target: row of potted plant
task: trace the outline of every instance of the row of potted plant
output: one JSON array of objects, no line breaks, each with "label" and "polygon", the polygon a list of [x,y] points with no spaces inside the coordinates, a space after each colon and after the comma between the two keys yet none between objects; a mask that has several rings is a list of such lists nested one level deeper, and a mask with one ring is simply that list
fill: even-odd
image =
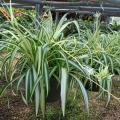
[{"label": "row of potted plant", "polygon": [[[57,25],[54,24],[50,11],[46,17],[42,17],[40,22],[37,21],[37,30],[34,24],[33,27],[29,27],[29,22],[26,21],[26,26],[24,26],[18,22],[16,18],[12,14],[9,29],[3,27],[0,34],[2,37],[0,40],[0,50],[3,56],[1,69],[2,75],[6,78],[7,84],[2,88],[1,95],[2,95],[6,89],[13,84],[16,86],[16,91],[21,94],[23,100],[27,105],[34,101],[35,105],[36,116],[40,111],[40,107],[44,118],[45,116],[46,102],[51,101],[56,101],[60,96],[61,102],[61,107],[64,116],[67,102],[67,97],[71,82],[79,85],[82,97],[85,104],[85,108],[89,113],[89,106],[88,97],[86,89],[93,90],[97,85],[97,91],[99,91],[99,96],[103,96],[107,95],[108,101],[110,101],[112,82],[112,76],[115,71],[119,72],[119,43],[119,36],[111,34],[106,34],[99,32],[98,22],[96,22],[96,30],[93,32],[88,29],[82,32],[77,21],[65,21],[67,14],[63,16]],[[77,32],[76,34],[68,34],[67,37],[64,33],[70,25],[74,25]],[[23,90],[20,89],[22,86]]]}]

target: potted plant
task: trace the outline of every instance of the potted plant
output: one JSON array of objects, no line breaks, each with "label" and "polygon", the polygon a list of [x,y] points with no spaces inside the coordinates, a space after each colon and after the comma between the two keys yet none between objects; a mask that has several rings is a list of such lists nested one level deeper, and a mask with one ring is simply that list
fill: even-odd
[{"label": "potted plant", "polygon": [[[34,29],[34,26],[30,29],[28,29],[22,25],[18,23],[16,19],[12,16],[11,26],[9,30],[5,29],[0,33],[4,37],[0,41],[1,46],[2,44],[2,50],[6,50],[6,54],[5,58],[7,58],[4,63],[2,68],[6,67],[8,71],[12,66],[14,71],[10,73],[8,79],[8,84],[6,85],[5,86],[1,92],[1,96],[3,94],[7,87],[13,83],[14,82],[16,82],[17,92],[19,89],[21,83],[24,90],[25,91],[21,91],[21,95],[23,100],[27,105],[31,102],[35,103],[36,116],[39,113],[40,107],[44,118],[45,116],[46,101],[48,98],[48,102],[51,95],[50,91],[55,92],[56,92],[56,96],[60,96],[61,98],[61,104],[63,115],[65,115],[65,109],[67,98],[67,94],[69,86],[71,81],[75,81],[80,87],[80,88],[87,111],[88,109],[88,97],[85,89],[81,81],[78,76],[81,74],[87,76],[80,62],[77,60],[75,50],[76,52],[79,48],[80,47],[75,44],[80,44],[78,40],[73,35],[64,37],[64,31],[66,27],[71,24],[75,25],[77,29],[79,35],[79,26],[76,21],[72,21],[64,22],[66,15],[62,18],[57,26],[54,25],[50,14],[49,13],[48,18],[42,18],[40,23],[39,24],[39,29]],[[14,65],[13,66],[13,61],[16,61]],[[52,97],[55,97],[53,94]],[[25,23],[28,24],[29,26],[29,23]]]}]

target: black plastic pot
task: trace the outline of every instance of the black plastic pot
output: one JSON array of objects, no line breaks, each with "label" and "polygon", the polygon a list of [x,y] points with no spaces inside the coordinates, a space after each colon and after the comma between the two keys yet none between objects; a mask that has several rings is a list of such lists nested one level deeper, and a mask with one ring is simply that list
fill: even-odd
[{"label": "black plastic pot", "polygon": [[52,79],[50,81],[50,90],[47,98],[46,101],[50,103],[50,102],[54,102],[60,100],[60,85],[57,81],[57,79],[56,81],[54,77],[52,77]]},{"label": "black plastic pot", "polygon": [[89,80],[87,83],[86,81],[85,88],[86,90],[94,92],[98,92],[99,90],[99,86],[92,82],[92,84]]}]

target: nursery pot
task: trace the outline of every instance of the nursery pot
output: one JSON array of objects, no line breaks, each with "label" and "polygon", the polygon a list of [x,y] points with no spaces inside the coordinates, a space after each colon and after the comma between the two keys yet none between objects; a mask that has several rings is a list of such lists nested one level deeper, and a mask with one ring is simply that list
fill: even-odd
[{"label": "nursery pot", "polygon": [[[85,89],[89,91],[98,92],[99,90],[99,86],[97,85],[93,82],[87,81],[85,85]],[[97,84],[99,84],[98,82]]]},{"label": "nursery pot", "polygon": [[53,77],[50,79],[50,89],[48,94],[47,99],[46,101],[49,102],[54,102],[60,100],[60,85],[57,80]]}]

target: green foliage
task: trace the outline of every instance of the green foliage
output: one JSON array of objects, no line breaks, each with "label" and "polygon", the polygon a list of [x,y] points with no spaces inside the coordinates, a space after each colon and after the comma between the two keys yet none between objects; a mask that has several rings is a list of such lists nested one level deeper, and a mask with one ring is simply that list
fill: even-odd
[{"label": "green foliage", "polygon": [[[80,90],[87,112],[89,112],[89,108],[88,99],[87,93],[83,84],[87,81],[92,85],[94,83],[98,85],[99,89],[99,96],[103,96],[107,95],[108,103],[110,100],[112,84],[112,76],[116,71],[119,75],[120,61],[120,46],[119,32],[114,32],[106,34],[101,32],[99,29],[98,18],[96,21],[96,27],[94,31],[89,29],[81,30],[79,25],[77,21],[64,21],[67,14],[62,17],[57,26],[54,23],[51,16],[50,12],[46,18],[42,17],[40,22],[37,23],[37,30],[35,26],[33,17],[31,17],[32,23],[31,21],[31,25],[26,20],[25,25],[18,22],[19,20],[14,17],[11,10],[12,17],[10,22],[9,29],[3,27],[0,34],[2,37],[0,40],[0,52],[4,55],[2,61],[1,66],[2,73],[5,77],[7,81],[7,85],[5,85],[1,92],[1,96],[7,88],[14,82],[16,86],[17,92],[21,91],[21,95],[24,102],[28,105],[34,101],[36,114],[37,116],[41,109],[44,118],[45,117],[46,103],[47,98],[51,90],[51,85],[50,87],[51,80],[56,81],[61,88],[61,93],[59,93],[61,97],[61,105],[63,116],[65,116],[66,107],[67,101],[68,91],[72,89],[70,84],[76,84],[76,86],[79,86]],[[66,35],[66,29],[70,26],[75,26],[77,33],[75,34],[70,34]],[[25,89],[24,90],[20,90],[21,86]]]},{"label": "green foliage", "polygon": [[[106,68],[100,70],[99,73],[96,74],[96,78],[97,78],[99,83],[101,87],[99,93],[100,95],[98,96],[102,96],[105,97],[106,92],[108,96],[108,103],[109,103],[111,95],[110,96],[112,85],[112,75],[109,74],[108,67],[104,67]],[[103,91],[103,89],[104,89],[104,90]],[[106,90],[106,91],[105,92],[105,90]]]},{"label": "green foliage", "polygon": [[[75,25],[77,30],[79,30],[79,26],[76,21],[69,21],[65,23],[64,24],[64,19],[66,15],[62,18],[57,26],[54,25],[50,13],[48,19],[44,20],[43,18],[39,24],[39,29],[32,29],[34,28],[29,29],[18,23],[16,19],[14,18],[12,19],[11,24],[12,24],[9,30],[8,29],[4,29],[0,34],[4,37],[0,41],[2,48],[1,52],[6,50],[5,60],[2,66],[2,68],[7,68],[5,71],[8,83],[3,89],[1,92],[2,95],[8,86],[15,82],[17,83],[17,92],[20,88],[20,84],[24,84],[24,92],[21,91],[22,98],[26,105],[33,101],[35,104],[36,116],[40,110],[40,106],[43,116],[44,117],[45,117],[45,113],[46,99],[49,94],[50,89],[50,80],[53,76],[57,79],[55,79],[61,87],[61,104],[63,115],[65,115],[65,109],[67,98],[67,94],[69,86],[69,83],[73,80],[77,81],[80,87],[80,88],[87,111],[88,109],[88,97],[85,89],[78,77],[77,77],[79,74],[86,75],[80,62],[78,61],[74,52],[80,49],[76,46],[79,42],[74,36],[70,36],[64,37],[64,32],[63,32],[67,26],[71,24]],[[78,74],[73,72],[77,70]],[[13,61],[15,61],[14,65]]]}]

